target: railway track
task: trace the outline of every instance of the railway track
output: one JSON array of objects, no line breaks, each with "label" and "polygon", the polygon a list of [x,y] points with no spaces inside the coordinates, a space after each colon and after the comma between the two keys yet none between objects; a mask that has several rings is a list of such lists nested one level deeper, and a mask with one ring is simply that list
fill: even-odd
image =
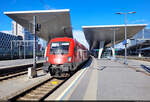
[{"label": "railway track", "polygon": [[8,101],[44,101],[45,98],[53,92],[60,86],[68,79],[70,78],[65,78],[61,79],[53,77],[49,79],[48,79],[41,83],[37,85],[36,85],[29,89],[9,99]]},{"label": "railway track", "polygon": [[[51,94],[64,83],[71,77],[72,77],[72,75],[76,73],[79,69],[75,71],[71,76],[62,78],[57,78],[53,77],[45,79],[42,81],[28,87],[13,94],[10,95],[12,96],[5,97],[4,100],[7,101],[13,102],[14,101],[44,101],[44,99],[48,97]],[[79,66],[82,67],[89,61],[86,61],[83,65]]]},{"label": "railway track", "polygon": [[[32,67],[32,65],[28,64],[30,65],[24,65],[13,67],[6,68],[0,69],[0,82],[6,80],[13,79],[11,78],[16,78],[16,77],[24,75],[28,73],[28,67]],[[37,69],[36,70],[38,71],[43,69],[39,68],[43,66],[43,63],[38,63],[37,65]]]},{"label": "railway track", "polygon": [[141,65],[145,71],[141,70],[141,67],[137,67],[129,65],[125,65],[123,62],[117,61],[117,62],[126,66],[129,68],[130,68],[136,71],[137,72],[143,73],[144,74],[148,76],[150,76],[150,69],[147,67],[143,65]]},{"label": "railway track", "polygon": [[[28,73],[28,71],[23,71],[21,72],[13,73],[8,75],[2,76],[0,76],[0,82],[3,81],[11,79],[24,75]],[[37,68],[36,71],[38,71],[43,70],[41,68]]]},{"label": "railway track", "polygon": [[[28,64],[26,65],[12,66],[8,67],[4,68],[6,67],[2,68],[0,68],[0,77],[5,76],[12,74],[21,72],[26,71],[27,71],[28,66],[29,67],[32,67],[34,65],[32,64]],[[39,67],[43,66],[43,63],[37,63],[37,67]]]}]

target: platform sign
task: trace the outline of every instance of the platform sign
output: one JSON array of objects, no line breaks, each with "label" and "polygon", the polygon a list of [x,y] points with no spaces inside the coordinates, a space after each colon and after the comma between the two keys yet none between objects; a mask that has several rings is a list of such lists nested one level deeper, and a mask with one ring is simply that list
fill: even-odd
[{"label": "platform sign", "polygon": [[124,45],[127,44],[127,40],[125,40],[121,43]]}]

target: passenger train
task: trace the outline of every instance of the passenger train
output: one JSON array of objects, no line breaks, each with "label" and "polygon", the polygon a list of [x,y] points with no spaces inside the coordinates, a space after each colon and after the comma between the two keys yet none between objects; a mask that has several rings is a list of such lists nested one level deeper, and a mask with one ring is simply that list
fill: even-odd
[{"label": "passenger train", "polygon": [[57,38],[51,39],[47,47],[46,54],[46,61],[45,66],[47,66],[46,69],[43,69],[47,72],[50,72],[50,75],[53,76],[63,76],[67,74],[69,75],[75,71],[78,67],[80,65],[85,62],[89,58],[89,54],[88,49],[76,40],[71,38],[65,37],[61,38]]}]

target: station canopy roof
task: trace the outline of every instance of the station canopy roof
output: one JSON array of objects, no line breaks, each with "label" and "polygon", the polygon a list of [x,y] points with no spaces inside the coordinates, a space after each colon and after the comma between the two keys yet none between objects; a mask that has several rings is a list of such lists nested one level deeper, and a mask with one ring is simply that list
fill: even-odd
[{"label": "station canopy roof", "polygon": [[48,10],[32,11],[25,11],[9,12],[4,12],[4,14],[11,18],[18,23],[28,30],[29,32],[33,33],[33,16],[36,16],[36,23],[41,25],[41,27],[40,31],[37,32],[37,36],[38,36],[48,41],[52,38],[59,37],[73,37],[72,33],[72,29],[71,25],[69,9],[64,9],[62,10]]},{"label": "station canopy roof", "polygon": [[[110,45],[111,47],[111,41],[113,41],[114,35],[114,29],[115,31],[115,43],[118,43],[124,40],[125,30],[125,25],[103,25],[105,26],[101,25],[103,26],[82,26],[85,36],[86,40],[87,40],[90,46],[90,49],[97,48],[99,48],[99,41],[105,41],[105,45],[109,47]],[[128,24],[127,27],[127,38],[131,38],[132,37],[140,31],[146,26],[148,25],[146,24]]]}]

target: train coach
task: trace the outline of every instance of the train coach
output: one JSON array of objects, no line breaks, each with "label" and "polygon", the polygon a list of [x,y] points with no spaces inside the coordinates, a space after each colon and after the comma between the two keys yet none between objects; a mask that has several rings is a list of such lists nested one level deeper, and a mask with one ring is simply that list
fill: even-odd
[{"label": "train coach", "polygon": [[69,74],[69,75],[75,71],[78,67],[80,65],[86,61],[89,57],[89,53],[88,49],[76,40],[71,38],[65,37],[61,38],[57,38],[51,39],[51,40],[48,45],[46,51],[46,61],[44,69],[44,71],[49,72],[51,76],[63,76],[67,74]]}]

